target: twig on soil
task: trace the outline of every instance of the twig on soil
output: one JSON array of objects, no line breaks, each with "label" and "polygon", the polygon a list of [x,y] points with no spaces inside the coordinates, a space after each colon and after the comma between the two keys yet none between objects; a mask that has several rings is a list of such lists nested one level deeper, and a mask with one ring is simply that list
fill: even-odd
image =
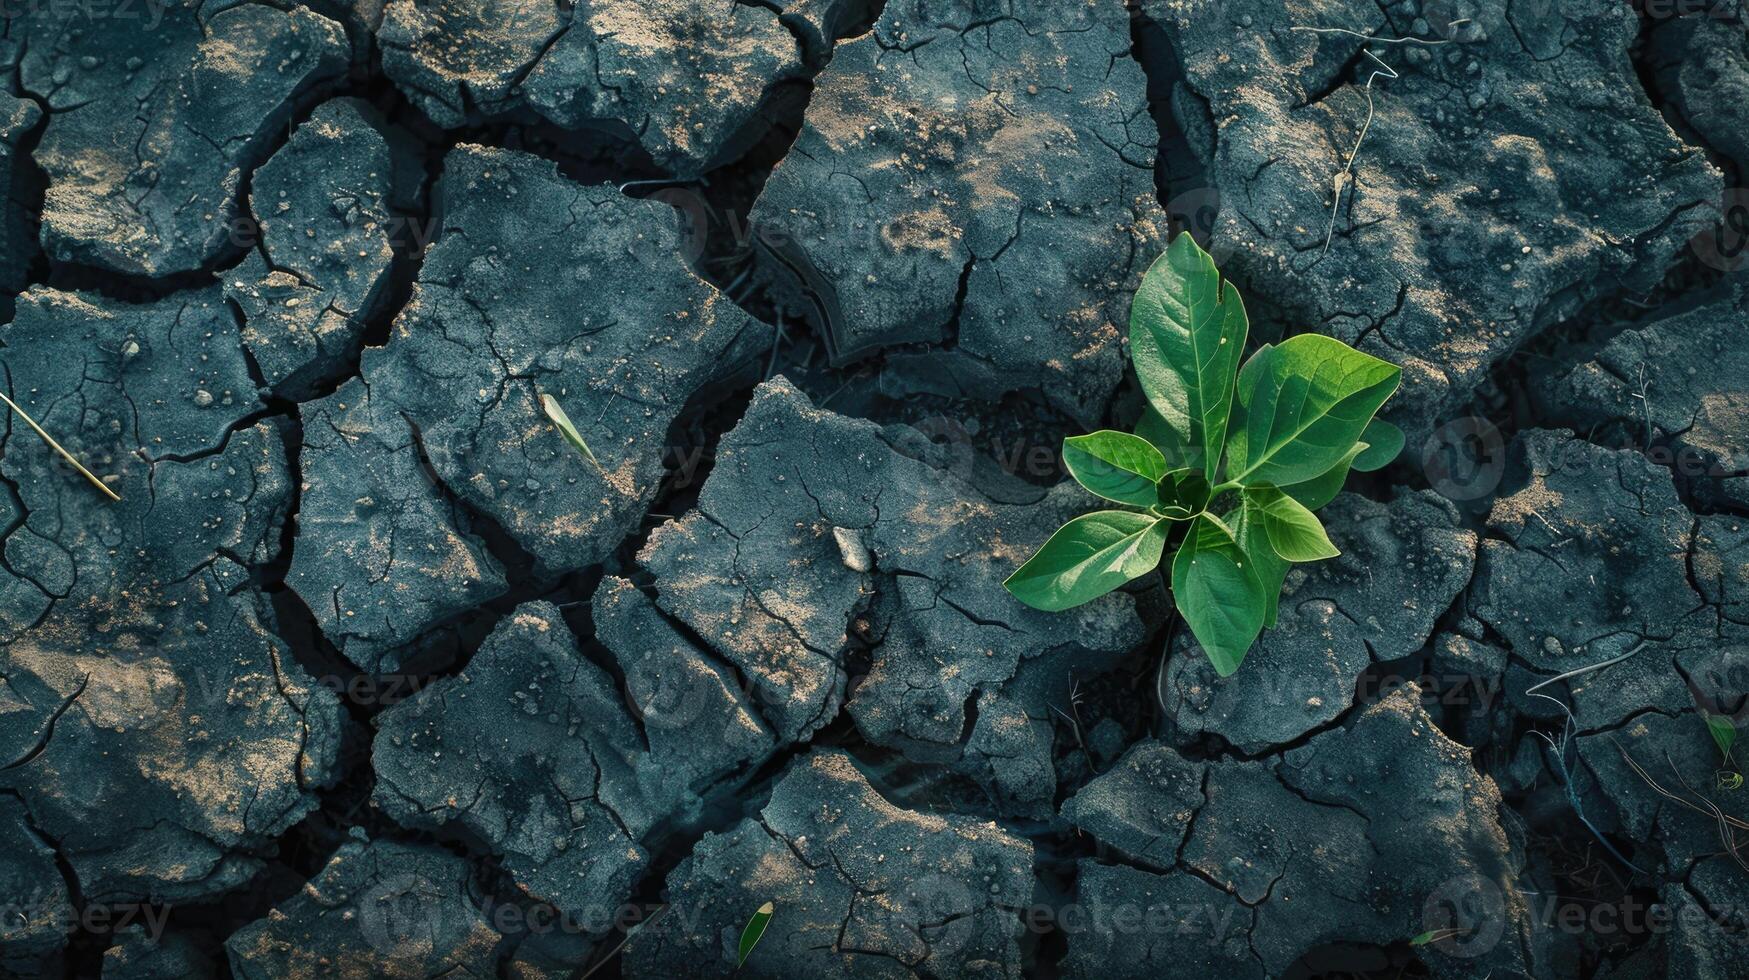
[{"label": "twig on soil", "polygon": [[1079,717],[1079,704],[1081,699],[1078,682],[1073,677],[1072,672],[1070,676],[1071,681],[1070,704],[1073,716],[1052,705],[1051,709],[1064,718],[1071,726],[1077,745],[1087,760],[1090,768],[1098,775],[1098,770],[1091,753],[1086,746]]},{"label": "twig on soil", "polygon": [[[1335,223],[1339,214],[1343,194],[1354,181],[1353,165],[1373,121],[1376,109],[1372,88],[1374,81],[1381,76],[1391,79],[1400,78],[1399,73],[1368,49],[1362,46],[1362,53],[1379,66],[1369,74],[1363,86],[1363,92],[1368,104],[1368,112],[1355,144],[1340,171],[1333,177],[1334,197],[1326,238],[1321,255],[1327,254],[1333,237]],[[1429,39],[1407,36],[1396,38],[1380,38],[1344,28],[1326,28],[1295,26],[1291,30],[1321,34],[1336,33],[1358,37],[1370,43],[1387,44],[1416,44],[1435,46],[1451,43],[1453,38]],[[1448,29],[1453,29],[1469,22],[1469,17],[1450,21]]]},{"label": "twig on soil", "polygon": [[120,502],[120,496],[84,466],[43,429],[33,418],[4,393],[0,391],[0,399],[15,413],[49,446],[68,462],[94,486],[115,502]]},{"label": "twig on soil", "polygon": [[1667,763],[1678,780],[1686,790],[1705,804],[1706,810],[1717,822],[1720,839],[1726,850],[1738,866],[1748,872],[1749,866],[1739,852],[1735,839],[1733,829],[1726,815],[1718,805],[1696,790],[1682,774],[1666,750],[1665,755]]},{"label": "twig on soil", "polygon": [[[1690,809],[1704,814],[1708,812],[1687,799],[1673,793],[1658,783],[1645,770],[1612,735],[1611,740],[1630,768],[1638,775],[1655,791],[1661,795]],[[1749,823],[1737,818],[1725,815],[1724,819],[1731,826],[1738,829],[1749,830]]]},{"label": "twig on soil", "polygon": [[1645,378],[1645,365],[1643,360],[1639,367],[1639,391],[1629,396],[1641,400],[1645,429],[1645,440],[1644,451],[1650,451],[1653,437],[1653,424],[1651,419],[1647,385]]},{"label": "twig on soil", "polygon": [[[1369,35],[1343,28],[1324,28],[1296,26],[1290,30],[1323,34],[1336,33],[1351,35],[1374,43],[1387,44],[1420,44],[1428,46],[1435,46],[1452,43],[1453,38],[1429,39],[1407,36],[1396,38],[1382,38],[1375,35]],[[1447,29],[1453,29],[1470,22],[1471,18],[1461,18],[1450,22]]]},{"label": "twig on soil", "polygon": [[1368,105],[1368,112],[1355,144],[1343,166],[1333,179],[1335,194],[1326,238],[1321,255],[1327,253],[1333,237],[1334,225],[1340,210],[1343,193],[1353,181],[1353,163],[1369,130],[1375,114],[1375,105],[1372,89],[1372,82],[1381,75],[1391,79],[1399,78],[1400,74],[1364,47],[1362,53],[1379,65],[1368,77],[1363,89]]},{"label": "twig on soil", "polygon": [[787,340],[787,335],[784,330],[781,313],[774,317],[774,331],[765,379],[769,380],[773,376],[778,355],[780,342]]},{"label": "twig on soil", "polygon": [[615,958],[630,940],[635,935],[646,926],[658,919],[672,907],[671,905],[662,905],[653,914],[639,922],[626,932],[618,944],[604,957],[592,967],[576,976],[576,980],[586,980]]},{"label": "twig on soil", "polygon": [[1714,818],[1718,823],[1720,838],[1726,851],[1740,867],[1749,872],[1749,865],[1741,855],[1734,837],[1734,829],[1749,830],[1749,823],[1725,813],[1708,798],[1696,791],[1681,773],[1667,753],[1666,760],[1673,772],[1686,789],[1705,804],[1704,808],[1687,799],[1672,792],[1661,785],[1630,755],[1617,739],[1611,734],[1610,739],[1629,767],[1658,794],[1694,811]]},{"label": "twig on soil", "polygon": [[1561,780],[1565,796],[1575,815],[1615,860],[1637,873],[1644,873],[1624,857],[1591,821],[1584,811],[1582,803],[1573,779],[1567,756],[1571,747],[1571,738],[1575,722],[1573,714],[1566,704],[1558,699],[1547,695],[1535,694],[1531,696],[1542,698],[1555,703],[1561,708],[1566,717],[1559,742],[1544,732],[1538,731],[1532,732],[1547,743],[1554,754],[1554,767]]},{"label": "twig on soil", "polygon": [[1533,694],[1540,689],[1563,680],[1592,671],[1602,669],[1625,660],[1633,656],[1646,646],[1643,640],[1625,653],[1610,659],[1564,672],[1525,689],[1525,694]]}]

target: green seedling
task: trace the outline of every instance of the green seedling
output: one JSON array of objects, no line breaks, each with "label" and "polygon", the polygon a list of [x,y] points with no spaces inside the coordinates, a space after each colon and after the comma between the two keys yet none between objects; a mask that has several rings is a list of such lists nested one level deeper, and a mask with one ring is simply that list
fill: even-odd
[{"label": "green seedling", "polygon": [[544,412],[564,437],[569,442],[579,451],[599,470],[602,469],[599,462],[560,404],[551,395],[542,393],[539,398]]},{"label": "green seedling", "polygon": [[1739,733],[1733,719],[1701,709],[1701,714],[1710,734],[1721,754],[1722,764],[1715,774],[1718,788],[1729,791],[1740,789],[1745,781],[1743,775],[1736,770],[1732,752]]},{"label": "green seedling", "polygon": [[737,969],[743,967],[764,934],[774,913],[774,903],[768,901],[757,910],[744,928],[739,941]]},{"label": "green seedling", "polygon": [[1409,945],[1413,947],[1425,946],[1463,935],[1463,930],[1452,928],[1429,930],[1409,939]]},{"label": "green seedling", "polygon": [[1171,587],[1178,610],[1220,675],[1231,676],[1264,628],[1275,625],[1279,596],[1290,565],[1338,555],[1314,512],[1336,497],[1351,470],[1368,471],[1387,465],[1403,447],[1402,431],[1374,416],[1399,385],[1401,369],[1331,338],[1307,334],[1262,347],[1240,366],[1249,324],[1238,292],[1189,234],[1180,234],[1145,274],[1130,315],[1130,356],[1148,404],[1135,434],[1109,430],[1065,439],[1062,456],[1070,473],[1087,491],[1120,507],[1079,516],[1060,529],[1004,583],[1013,596],[1038,610],[1059,611],[1084,604],[1160,567],[1172,541],[1177,549],[1169,561]]}]

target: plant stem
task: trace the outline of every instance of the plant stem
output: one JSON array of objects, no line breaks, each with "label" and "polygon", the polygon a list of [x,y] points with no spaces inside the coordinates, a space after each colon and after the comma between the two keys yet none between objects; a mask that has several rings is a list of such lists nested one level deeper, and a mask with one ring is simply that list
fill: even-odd
[{"label": "plant stem", "polygon": [[122,498],[87,469],[52,437],[26,412],[4,393],[0,391],[0,399],[25,422],[53,449],[84,476],[90,483],[105,494],[113,501],[119,502]]}]

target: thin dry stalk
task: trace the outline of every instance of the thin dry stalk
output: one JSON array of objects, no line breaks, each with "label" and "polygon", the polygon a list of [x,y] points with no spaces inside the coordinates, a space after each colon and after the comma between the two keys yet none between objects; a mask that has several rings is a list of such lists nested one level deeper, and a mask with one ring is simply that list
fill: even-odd
[{"label": "thin dry stalk", "polygon": [[1708,798],[1696,791],[1681,774],[1667,753],[1666,759],[1673,772],[1686,788],[1705,804],[1704,808],[1685,798],[1670,791],[1657,782],[1627,751],[1614,737],[1609,737],[1631,770],[1660,795],[1700,814],[1711,817],[1717,822],[1721,841],[1726,851],[1740,867],[1749,872],[1749,865],[1742,856],[1735,841],[1734,830],[1749,830],[1749,823],[1726,813]]},{"label": "thin dry stalk", "polygon": [[[1372,87],[1374,80],[1381,76],[1391,79],[1400,78],[1399,73],[1363,46],[1362,53],[1379,66],[1368,77],[1362,89],[1368,104],[1368,112],[1358,137],[1341,170],[1333,178],[1334,198],[1325,241],[1321,254],[1327,254],[1333,237],[1335,223],[1340,211],[1343,194],[1354,181],[1353,165],[1375,116],[1375,105]],[[1343,28],[1326,28],[1295,26],[1291,30],[1320,34],[1345,34],[1378,44],[1415,44],[1435,46],[1451,43],[1453,38],[1428,39],[1409,36],[1394,38],[1382,38]],[[1451,21],[1448,29],[1454,29],[1469,22],[1469,17]]]},{"label": "thin dry stalk", "polygon": [[1563,680],[1607,667],[1630,658],[1646,645],[1644,640],[1622,655],[1603,661],[1564,672],[1530,687],[1524,690],[1526,694],[1533,694],[1540,689]]},{"label": "thin dry stalk", "polygon": [[1681,782],[1686,790],[1706,805],[1706,813],[1714,818],[1717,823],[1720,839],[1726,851],[1743,870],[1749,871],[1749,865],[1739,853],[1730,819],[1718,805],[1696,790],[1681,773],[1666,751],[1666,760],[1676,778]]},{"label": "thin dry stalk", "polygon": [[121,500],[118,494],[84,466],[52,437],[26,412],[4,393],[0,391],[0,400],[22,419],[37,435],[80,473],[94,486],[116,503]]}]

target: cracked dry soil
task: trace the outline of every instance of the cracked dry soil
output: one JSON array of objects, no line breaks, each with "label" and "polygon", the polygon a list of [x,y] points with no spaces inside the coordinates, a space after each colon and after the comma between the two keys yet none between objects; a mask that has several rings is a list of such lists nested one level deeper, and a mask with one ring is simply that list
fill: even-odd
[{"label": "cracked dry soil", "polygon": [[[559,0],[47,0],[7,7],[0,42],[0,385],[122,499],[112,504],[9,415],[0,466],[0,976],[150,978],[731,976],[754,909],[776,913],[739,974],[779,978],[1749,977],[1749,790],[1708,729],[1749,720],[1749,273],[1743,272],[1749,31],[1736,0]],[[1294,571],[1273,628],[1230,680],[1217,678],[1154,578],[1063,615],[1022,608],[999,583],[1087,498],[1057,468],[1062,436],[1133,423],[1141,406],[1124,350],[1129,297],[1149,260],[1188,229],[1245,294],[1256,341],[1322,331],[1405,368],[1387,415],[1410,435],[1398,463],[1356,479],[1325,515],[1342,557]],[[592,465],[548,424],[539,396],[558,398],[593,447]]]}]

